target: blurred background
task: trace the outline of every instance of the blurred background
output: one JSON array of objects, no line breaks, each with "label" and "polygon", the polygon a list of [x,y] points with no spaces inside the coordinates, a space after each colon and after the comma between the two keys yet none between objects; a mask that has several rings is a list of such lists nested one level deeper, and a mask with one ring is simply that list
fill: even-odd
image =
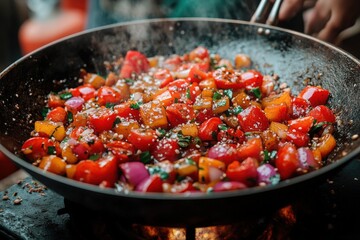
[{"label": "blurred background", "polygon": [[[91,28],[117,22],[157,17],[187,17],[191,16],[208,17],[228,18],[245,20],[249,20],[252,14],[257,7],[258,1],[251,0],[231,1],[201,0],[198,1],[186,0],[179,1],[175,0],[0,0],[0,21],[2,28],[0,32],[0,72],[22,56],[48,43],[66,36]],[[353,28],[349,29],[343,33],[338,46],[360,58],[360,48],[357,43],[360,42],[360,24],[356,24]],[[291,23],[286,27],[301,31],[301,24]]]}]

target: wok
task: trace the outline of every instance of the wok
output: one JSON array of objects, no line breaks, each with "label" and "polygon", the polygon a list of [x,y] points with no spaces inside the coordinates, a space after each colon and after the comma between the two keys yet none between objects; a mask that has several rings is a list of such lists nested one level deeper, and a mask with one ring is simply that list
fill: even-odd
[{"label": "wok", "polygon": [[[360,133],[360,64],[358,60],[347,53],[333,46],[302,34],[275,27],[233,20],[194,18],[186,19],[159,19],[139,21],[107,26],[78,34],[51,44],[22,58],[3,71],[0,76],[0,149],[18,165],[49,188],[71,201],[101,212],[118,216],[119,220],[130,222],[154,225],[175,226],[203,226],[237,221],[243,217],[262,213],[276,209],[288,203],[330,175],[335,173],[354,158],[360,151],[359,139],[353,140],[350,136]],[[281,182],[277,185],[221,193],[177,195],[133,192],[126,194],[74,181],[67,178],[44,172],[22,159],[19,149],[33,129],[34,119],[40,119],[45,97],[51,91],[58,91],[66,87],[76,87],[80,68],[84,68],[89,72],[95,72],[105,76],[104,61],[111,61],[129,50],[135,48],[149,56],[159,55],[182,54],[200,45],[207,47],[211,51],[233,60],[236,53],[245,53],[251,56],[255,67],[266,74],[277,73],[280,77],[280,81],[288,83],[296,94],[304,86],[302,81],[306,80],[315,85],[321,85],[331,91],[330,104],[338,116],[337,137],[339,145],[328,160],[328,165],[316,171]]]}]

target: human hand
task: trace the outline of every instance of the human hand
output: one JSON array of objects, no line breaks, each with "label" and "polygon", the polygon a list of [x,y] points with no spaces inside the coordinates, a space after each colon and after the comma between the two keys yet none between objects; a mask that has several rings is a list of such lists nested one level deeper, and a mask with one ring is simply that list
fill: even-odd
[{"label": "human hand", "polygon": [[344,30],[352,26],[360,15],[360,0],[311,0],[312,1],[304,0],[284,0],[279,13],[279,21],[285,21],[291,19],[307,5],[311,7],[304,13],[304,24],[305,28],[304,30],[306,34],[312,35],[322,40],[334,43],[337,39],[338,35]]}]

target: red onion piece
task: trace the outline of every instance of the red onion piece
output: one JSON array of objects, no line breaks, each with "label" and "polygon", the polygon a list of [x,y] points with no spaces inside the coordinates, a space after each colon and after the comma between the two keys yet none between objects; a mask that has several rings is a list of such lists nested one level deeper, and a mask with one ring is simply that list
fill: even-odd
[{"label": "red onion piece", "polygon": [[69,99],[65,102],[65,106],[71,109],[78,110],[79,112],[82,108],[82,106],[84,103],[85,102],[83,98],[79,97],[73,97]]},{"label": "red onion piece", "polygon": [[221,179],[221,178],[224,174],[225,173],[221,170],[215,167],[209,166],[209,178],[210,182],[217,181]]},{"label": "red onion piece", "polygon": [[298,153],[299,159],[301,167],[301,168],[305,169],[314,168],[318,168],[319,166],[318,162],[316,162],[316,161],[311,150],[309,148],[305,147],[301,147],[297,149]]},{"label": "red onion piece", "polygon": [[272,183],[271,178],[275,176],[277,172],[276,172],[274,167],[270,164],[266,163],[258,167],[257,170],[259,178],[259,182],[262,182],[268,184]]},{"label": "red onion piece", "polygon": [[126,178],[127,182],[134,186],[136,186],[142,181],[149,176],[149,173],[142,162],[127,162],[119,165],[124,177]]}]

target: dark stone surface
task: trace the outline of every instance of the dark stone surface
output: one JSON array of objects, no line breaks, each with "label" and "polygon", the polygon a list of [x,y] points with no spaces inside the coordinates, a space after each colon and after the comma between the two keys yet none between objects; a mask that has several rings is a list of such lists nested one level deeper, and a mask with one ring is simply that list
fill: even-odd
[{"label": "dark stone surface", "polygon": [[[63,197],[47,189],[42,185],[30,178],[26,178],[25,180],[11,187],[5,191],[0,193],[1,198],[0,205],[0,239],[4,238],[13,239],[34,239],[38,240],[45,239],[69,239],[70,235],[68,229],[69,214],[58,215],[58,211],[64,207]],[[22,199],[21,204],[15,204],[16,199]],[[4,200],[4,196],[8,196],[8,200]],[[35,192],[37,190],[40,192]]]}]

